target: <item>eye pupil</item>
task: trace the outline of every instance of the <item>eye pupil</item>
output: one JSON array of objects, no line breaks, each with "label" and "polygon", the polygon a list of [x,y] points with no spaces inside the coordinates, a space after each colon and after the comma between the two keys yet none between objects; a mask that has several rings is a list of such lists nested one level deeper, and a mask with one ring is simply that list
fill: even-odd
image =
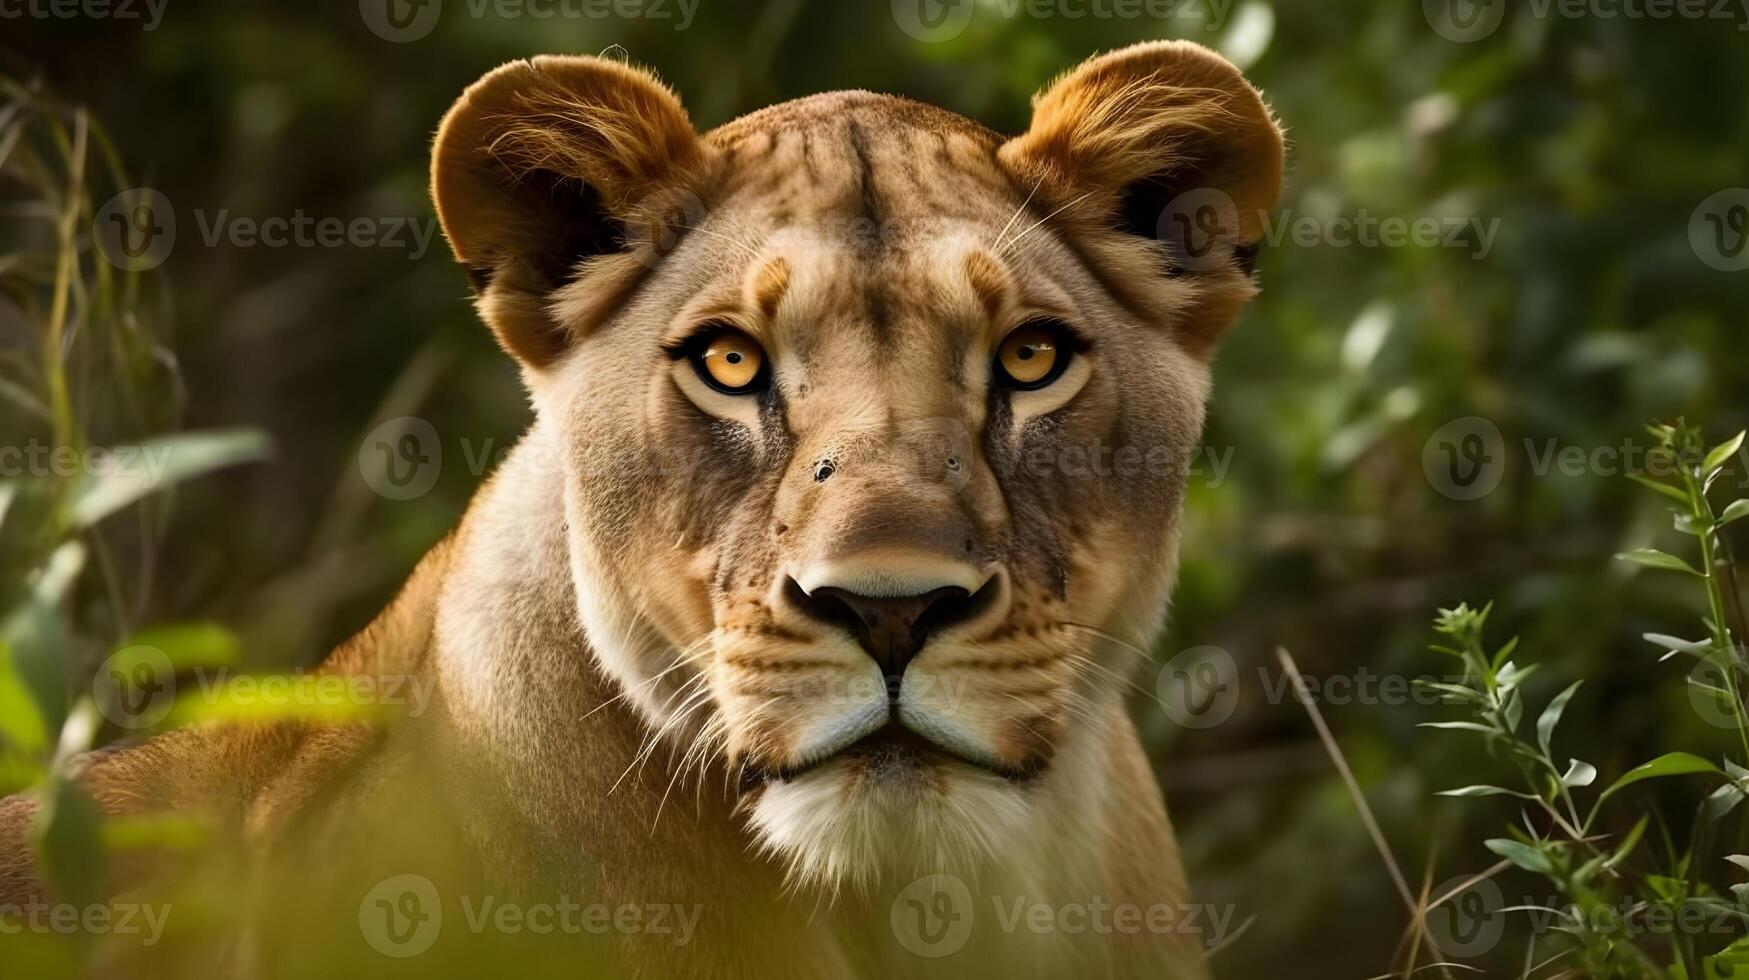
[{"label": "eye pupil", "polygon": [[1066,369],[1074,355],[1076,344],[1067,327],[1050,320],[1033,320],[1010,330],[997,349],[993,373],[999,384],[1019,390],[1042,389],[1053,383]]},{"label": "eye pupil", "polygon": [[699,378],[715,390],[728,394],[749,394],[764,388],[767,376],[765,352],[753,338],[738,329],[722,328],[698,341],[691,347],[690,359]]}]

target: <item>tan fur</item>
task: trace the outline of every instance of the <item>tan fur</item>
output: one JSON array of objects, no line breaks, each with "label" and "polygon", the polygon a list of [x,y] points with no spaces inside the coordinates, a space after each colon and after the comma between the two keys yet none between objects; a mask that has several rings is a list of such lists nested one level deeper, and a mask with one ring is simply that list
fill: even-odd
[{"label": "tan fur", "polygon": [[[448,800],[480,864],[516,886],[573,889],[608,902],[698,902],[708,911],[688,947],[632,936],[618,952],[631,975],[719,977],[1057,976],[1202,977],[1201,946],[1193,935],[1044,935],[996,930],[992,902],[1172,904],[1190,900],[1165,807],[1123,703],[1140,647],[1160,628],[1175,567],[1185,461],[1200,435],[1211,347],[1256,287],[1238,265],[1182,270],[1160,247],[1113,224],[1129,184],[1217,188],[1249,212],[1270,206],[1280,182],[1281,133],[1260,98],[1218,55],[1174,41],[1128,49],[1090,61],[1040,94],[1029,133],[1008,141],[945,110],[863,92],[833,93],[769,108],[697,137],[672,93],[640,70],[592,58],[542,58],[501,67],[468,90],[442,123],[434,154],[433,189],[448,237],[476,284],[482,316],[524,368],[537,416],[524,440],[382,618],[331,656],[328,670],[433,678],[441,695],[433,715],[377,728],[178,731],[91,759],[84,776],[106,811],[175,808],[208,813],[268,846],[307,833],[306,814],[366,796],[393,808],[392,770],[414,767]],[[985,598],[965,620],[933,637],[890,690],[876,662],[796,597],[813,580],[877,593],[945,580]],[[1092,343],[1051,388],[990,394],[989,359],[1006,331],[1039,316],[1067,322]],[[760,399],[712,392],[671,349],[702,324],[730,324],[760,341],[773,368],[773,391]],[[894,930],[914,880],[938,873],[966,884],[979,925],[962,949],[922,958]],[[21,854],[24,801],[1,805],[0,898],[32,888]],[[1097,445],[1168,451],[1141,476],[1079,472],[1075,455]],[[864,749],[865,734],[898,723],[928,742],[927,750]]]}]

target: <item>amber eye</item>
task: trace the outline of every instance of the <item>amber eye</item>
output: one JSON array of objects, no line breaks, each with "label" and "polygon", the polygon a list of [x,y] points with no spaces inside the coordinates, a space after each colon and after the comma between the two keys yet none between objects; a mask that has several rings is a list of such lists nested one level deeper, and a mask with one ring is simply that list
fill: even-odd
[{"label": "amber eye", "polygon": [[1073,355],[1071,336],[1065,327],[1050,321],[1032,321],[1015,328],[1001,342],[995,358],[995,376],[999,383],[1020,390],[1031,390],[1045,387],[1058,378],[1067,367]]},{"label": "amber eye", "polygon": [[696,372],[704,382],[719,391],[729,394],[749,394],[764,388],[766,359],[763,348],[746,333],[730,328],[711,335],[695,346],[691,356]]}]

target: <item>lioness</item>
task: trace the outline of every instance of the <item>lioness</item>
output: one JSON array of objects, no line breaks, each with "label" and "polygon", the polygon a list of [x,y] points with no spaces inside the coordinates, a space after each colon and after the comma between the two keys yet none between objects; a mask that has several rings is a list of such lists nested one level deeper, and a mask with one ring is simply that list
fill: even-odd
[{"label": "lioness", "polygon": [[[1167,814],[1122,696],[1165,612],[1175,569],[1186,456],[1200,436],[1212,349],[1255,290],[1250,259],[1280,185],[1284,139],[1263,99],[1225,59],[1193,43],[1160,41],[1097,56],[1041,91],[1027,132],[1008,140],[950,112],[890,96],[844,91],[772,106],[699,136],[673,93],[647,72],[599,57],[550,56],[504,65],[467,89],[436,135],[431,186],[445,232],[497,340],[519,363],[536,411],[530,431],[390,607],[327,661],[331,673],[429,678],[439,691],[436,711],[392,724],[182,729],[86,760],[81,778],[105,810],[204,812],[268,849],[303,833],[384,833],[410,771],[431,782],[486,870],[513,885],[597,896],[609,906],[662,900],[701,908],[691,941],[640,933],[616,942],[617,970],[638,977],[1205,976],[1206,929],[1183,927],[1188,894]],[[34,801],[0,803],[0,898],[35,889],[23,831]]]}]

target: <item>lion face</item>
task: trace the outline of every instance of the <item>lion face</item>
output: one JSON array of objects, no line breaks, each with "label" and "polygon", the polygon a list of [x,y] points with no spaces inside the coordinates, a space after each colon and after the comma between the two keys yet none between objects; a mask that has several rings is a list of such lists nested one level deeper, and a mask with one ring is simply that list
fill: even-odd
[{"label": "lion face", "polygon": [[[1007,142],[960,116],[894,98],[847,92],[778,105],[698,138],[670,94],[640,72],[592,59],[540,59],[499,69],[464,95],[439,137],[436,191],[446,228],[504,345],[523,361],[540,420],[559,450],[579,606],[593,652],[673,753],[674,778],[724,767],[762,841],[802,875],[834,882],[995,852],[1027,832],[1030,803],[1069,752],[1087,752],[1121,716],[1121,694],[1140,648],[1163,615],[1176,555],[1179,503],[1202,422],[1210,347],[1252,291],[1245,249],[1279,181],[1281,138],[1258,97],[1225,62],[1195,46],[1164,43],[1090,61],[1039,98],[1032,130]],[[1151,233],[1167,201],[1208,187],[1224,199],[1217,260],[1190,262]]]}]

